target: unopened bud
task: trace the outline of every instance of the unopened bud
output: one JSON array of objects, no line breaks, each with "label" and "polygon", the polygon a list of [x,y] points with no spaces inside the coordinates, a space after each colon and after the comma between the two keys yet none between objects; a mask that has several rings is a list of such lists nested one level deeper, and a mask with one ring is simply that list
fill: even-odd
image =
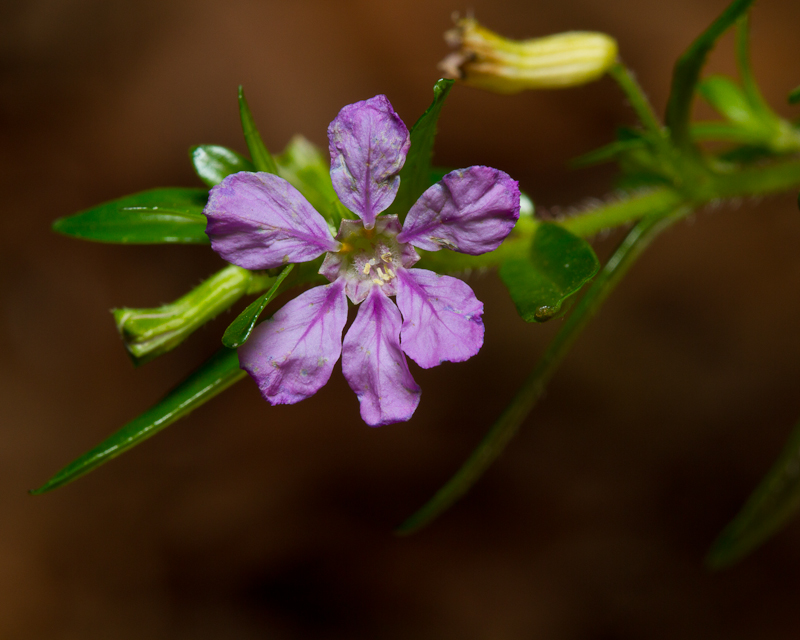
[{"label": "unopened bud", "polygon": [[594,32],[569,32],[521,41],[507,39],[481,26],[472,17],[457,20],[456,27],[445,34],[445,39],[456,51],[439,63],[439,68],[450,77],[461,80],[465,84],[495,92],[508,94],[530,89],[546,89],[570,87],[590,82],[598,78],[615,63],[617,55],[617,45],[615,40],[606,34]]}]

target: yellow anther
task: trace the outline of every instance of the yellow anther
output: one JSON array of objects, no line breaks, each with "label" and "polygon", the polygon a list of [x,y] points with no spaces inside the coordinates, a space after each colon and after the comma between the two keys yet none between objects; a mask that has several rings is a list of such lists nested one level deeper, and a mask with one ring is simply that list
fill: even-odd
[{"label": "yellow anther", "polygon": [[370,271],[371,265],[368,261],[367,264],[366,262],[363,269],[363,273],[366,275],[368,275]]},{"label": "yellow anther", "polygon": [[375,278],[371,281],[376,284],[382,286],[384,282],[381,280],[377,278]]},{"label": "yellow anther", "polygon": [[395,277],[395,274],[391,268],[387,266],[386,269],[387,274],[388,274],[390,279]]},{"label": "yellow anther", "polygon": [[378,275],[381,279],[385,279],[385,274],[380,267],[376,267],[376,270]]},{"label": "yellow anther", "polygon": [[383,262],[391,263],[392,259],[392,255],[390,251],[385,253],[381,255],[381,260],[385,261]]}]

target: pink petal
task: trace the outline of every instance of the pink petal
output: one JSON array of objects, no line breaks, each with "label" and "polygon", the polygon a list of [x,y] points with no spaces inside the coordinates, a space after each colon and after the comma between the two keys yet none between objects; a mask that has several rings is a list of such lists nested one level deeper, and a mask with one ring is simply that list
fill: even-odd
[{"label": "pink petal", "polygon": [[338,244],[332,236],[323,217],[309,204],[299,191],[285,180],[273,174],[241,172],[226,177],[221,183],[210,190],[209,199],[204,212],[208,219],[206,232],[211,240],[212,248],[227,261],[248,269],[269,269],[285,264],[309,261],[327,251],[338,250]]},{"label": "pink petal", "polygon": [[342,203],[362,219],[366,228],[372,228],[376,216],[390,205],[396,196],[400,179],[398,174],[404,163],[410,144],[409,132],[385,96],[379,95],[368,100],[345,106],[328,127],[329,146],[331,158],[331,177],[334,189]]},{"label": "pink petal", "polygon": [[273,317],[257,326],[247,342],[238,349],[240,366],[250,374],[257,383],[263,397],[272,404],[293,404],[311,396],[327,383],[342,349],[342,332],[347,319],[347,303],[342,280],[331,284],[310,289],[292,300],[275,313]]},{"label": "pink petal", "polygon": [[435,251],[444,247],[475,256],[496,249],[510,232],[519,217],[520,199],[518,183],[502,171],[484,166],[473,166],[448,173],[441,181],[427,189],[409,211],[404,223],[403,231],[396,237],[399,242],[411,244],[424,250]]},{"label": "pink petal", "polygon": [[461,280],[422,269],[398,270],[397,277],[397,303],[404,319],[401,332],[401,343],[403,351],[423,368],[430,368],[444,361],[459,362],[467,360],[478,352],[483,344],[484,326],[482,321],[483,305],[475,296],[470,287]]},{"label": "pink petal", "polygon": [[342,363],[344,376],[359,399],[362,419],[371,427],[409,420],[419,403],[421,390],[410,374],[406,359],[400,347],[399,337],[402,320],[398,309],[376,284],[370,291],[366,299],[361,305],[355,321],[345,336],[343,347]]}]

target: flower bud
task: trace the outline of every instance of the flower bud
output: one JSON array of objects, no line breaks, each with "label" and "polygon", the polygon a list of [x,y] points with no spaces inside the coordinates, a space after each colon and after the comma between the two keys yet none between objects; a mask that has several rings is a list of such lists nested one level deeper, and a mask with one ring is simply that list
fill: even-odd
[{"label": "flower bud", "polygon": [[569,32],[521,41],[507,39],[481,26],[471,18],[457,20],[456,27],[445,34],[446,42],[458,50],[439,63],[439,69],[449,76],[460,80],[465,84],[499,93],[510,94],[529,89],[543,89],[571,87],[595,80],[608,70],[617,58],[617,45],[615,40],[606,34],[593,32]]},{"label": "flower bud", "polygon": [[229,265],[174,302],[157,308],[120,308],[112,310],[118,330],[130,355],[136,364],[142,364],[176,347],[195,330],[229,307],[245,294],[257,292],[267,288],[274,278],[266,273],[255,273],[234,265]]}]

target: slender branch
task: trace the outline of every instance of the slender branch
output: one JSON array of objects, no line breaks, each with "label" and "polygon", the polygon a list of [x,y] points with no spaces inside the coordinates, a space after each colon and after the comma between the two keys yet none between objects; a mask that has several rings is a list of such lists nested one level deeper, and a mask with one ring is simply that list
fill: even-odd
[{"label": "slender branch", "polygon": [[665,139],[665,130],[648,99],[631,70],[621,62],[617,61],[608,71],[609,75],[616,81],[628,99],[630,104],[647,131],[653,134],[659,140]]},{"label": "slender branch", "polygon": [[454,476],[424,506],[396,529],[398,534],[410,534],[425,526],[459,499],[480,477],[491,464],[502,452],[538,400],[556,369],[582,331],[633,263],[656,236],[673,222],[688,213],[688,208],[681,207],[670,215],[650,215],[638,223],[629,233],[570,315],[512,401],[478,446]]}]

